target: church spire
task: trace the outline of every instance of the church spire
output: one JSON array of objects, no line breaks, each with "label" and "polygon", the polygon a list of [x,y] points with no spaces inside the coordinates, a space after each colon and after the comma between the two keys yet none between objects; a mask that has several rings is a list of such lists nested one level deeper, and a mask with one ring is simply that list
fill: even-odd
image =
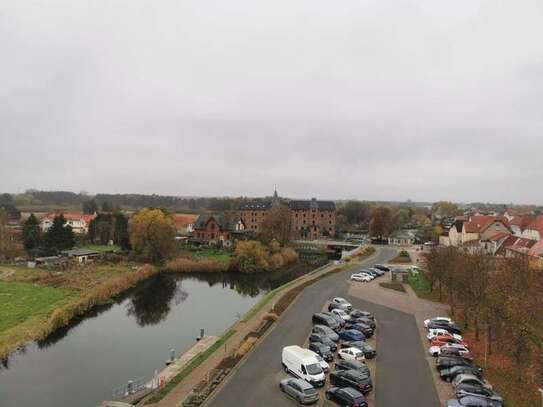
[{"label": "church spire", "polygon": [[277,191],[277,187],[278,186],[274,185],[274,192],[272,200],[272,207],[276,207],[280,206],[280,202]]}]

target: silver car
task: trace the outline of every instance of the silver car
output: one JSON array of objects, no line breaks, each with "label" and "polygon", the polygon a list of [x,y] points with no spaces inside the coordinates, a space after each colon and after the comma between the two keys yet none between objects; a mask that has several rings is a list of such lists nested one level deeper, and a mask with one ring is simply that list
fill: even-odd
[{"label": "silver car", "polygon": [[319,399],[319,395],[313,386],[307,382],[303,380],[294,378],[288,378],[281,381],[279,386],[282,391],[302,404],[311,404],[316,403]]}]

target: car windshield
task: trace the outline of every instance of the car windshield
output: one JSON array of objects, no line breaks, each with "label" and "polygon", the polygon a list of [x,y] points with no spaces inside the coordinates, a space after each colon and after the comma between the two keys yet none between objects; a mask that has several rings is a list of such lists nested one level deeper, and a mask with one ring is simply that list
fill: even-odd
[{"label": "car windshield", "polygon": [[322,363],[323,359],[320,355],[316,354],[315,355],[315,356],[320,363],[321,361]]},{"label": "car windshield", "polygon": [[322,373],[322,369],[320,365],[318,364],[311,364],[306,366],[306,371],[307,369],[308,374],[312,375],[316,375]]}]

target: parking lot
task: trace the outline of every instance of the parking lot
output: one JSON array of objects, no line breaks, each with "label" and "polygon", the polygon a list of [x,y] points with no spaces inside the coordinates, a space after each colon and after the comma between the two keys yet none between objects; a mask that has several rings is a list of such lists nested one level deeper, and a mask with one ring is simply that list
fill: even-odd
[{"label": "parking lot", "polygon": [[[279,389],[279,381],[286,376],[281,365],[281,352],[283,347],[294,344],[303,345],[306,341],[312,326],[311,315],[321,310],[326,301],[339,295],[350,300],[355,308],[365,309],[374,313],[378,326],[376,333],[377,358],[369,364],[375,389],[368,396],[370,406],[387,407],[422,407],[439,405],[430,369],[426,361],[425,354],[415,320],[413,316],[397,310],[363,300],[357,296],[348,296],[350,285],[348,278],[353,271],[347,271],[326,278],[305,289],[285,313],[274,328],[247,357],[207,404],[213,406],[293,406],[298,404],[283,394]],[[359,267],[377,263],[384,263],[395,255],[395,250],[383,248],[369,261]]]}]

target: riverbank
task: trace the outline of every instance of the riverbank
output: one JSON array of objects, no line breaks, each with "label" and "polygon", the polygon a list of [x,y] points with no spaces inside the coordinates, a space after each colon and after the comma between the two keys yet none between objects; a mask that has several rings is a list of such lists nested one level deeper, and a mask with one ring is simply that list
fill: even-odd
[{"label": "riverbank", "polygon": [[59,328],[65,326],[75,317],[83,314],[96,306],[104,303],[142,281],[157,273],[157,269],[149,265],[136,266],[130,263],[120,263],[113,265],[92,265],[62,273],[21,267],[8,267],[12,272],[0,281],[0,360],[5,358],[12,352],[22,347],[26,342],[42,340]]}]

